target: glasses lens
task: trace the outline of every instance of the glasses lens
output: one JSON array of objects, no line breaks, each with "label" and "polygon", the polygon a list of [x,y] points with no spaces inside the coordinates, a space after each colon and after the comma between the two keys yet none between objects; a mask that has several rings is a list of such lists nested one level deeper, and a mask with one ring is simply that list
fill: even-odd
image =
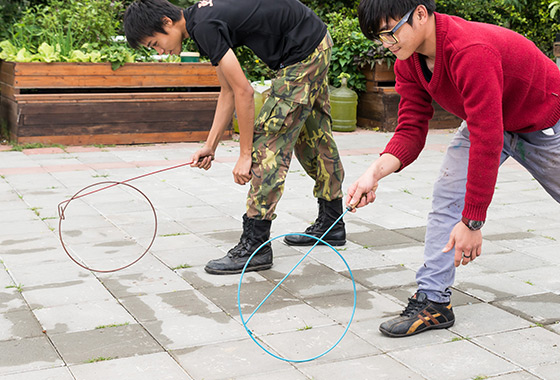
[{"label": "glasses lens", "polygon": [[392,33],[383,33],[379,35],[378,38],[381,42],[389,44],[395,44],[398,42],[395,37]]}]

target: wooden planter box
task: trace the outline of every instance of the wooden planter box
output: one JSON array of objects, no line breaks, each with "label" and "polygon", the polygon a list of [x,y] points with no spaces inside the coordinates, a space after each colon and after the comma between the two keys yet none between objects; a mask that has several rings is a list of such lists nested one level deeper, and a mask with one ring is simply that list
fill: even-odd
[{"label": "wooden planter box", "polygon": [[[368,129],[378,129],[384,131],[394,131],[398,123],[398,108],[400,100],[400,95],[396,92],[394,87],[373,87],[372,90],[361,94],[358,99],[357,122],[358,126]],[[434,111],[434,115],[429,124],[430,129],[440,129],[455,128],[460,125],[461,119],[449,113],[435,102],[433,103]]]},{"label": "wooden planter box", "polygon": [[1,102],[0,116],[7,124],[11,140],[17,143],[37,143],[73,145],[80,144],[120,144],[198,141],[205,139],[211,126],[219,92],[219,82],[214,68],[208,63],[137,63],[127,64],[114,71],[109,63],[19,63],[2,61],[0,65]]},{"label": "wooden planter box", "polygon": [[369,92],[374,91],[375,87],[390,86],[395,86],[395,74],[393,69],[393,65],[389,66],[385,63],[381,64],[376,64],[372,67],[367,66],[361,69],[366,79],[366,91]]}]

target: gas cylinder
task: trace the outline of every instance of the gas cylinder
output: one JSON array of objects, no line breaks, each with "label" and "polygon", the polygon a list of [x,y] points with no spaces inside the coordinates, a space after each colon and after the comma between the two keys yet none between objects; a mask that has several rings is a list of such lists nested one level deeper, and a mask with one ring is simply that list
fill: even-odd
[{"label": "gas cylinder", "polygon": [[356,92],[347,87],[347,77],[341,77],[341,87],[331,90],[330,97],[332,124],[332,128],[334,131],[345,132],[350,132],[356,130],[357,102],[358,96]]}]

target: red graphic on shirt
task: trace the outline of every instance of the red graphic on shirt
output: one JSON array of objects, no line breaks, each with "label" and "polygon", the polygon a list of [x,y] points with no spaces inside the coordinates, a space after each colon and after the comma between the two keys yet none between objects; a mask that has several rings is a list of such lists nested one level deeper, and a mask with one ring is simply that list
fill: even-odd
[{"label": "red graphic on shirt", "polygon": [[213,5],[213,0],[200,0],[198,4],[198,8],[209,6],[212,7]]}]

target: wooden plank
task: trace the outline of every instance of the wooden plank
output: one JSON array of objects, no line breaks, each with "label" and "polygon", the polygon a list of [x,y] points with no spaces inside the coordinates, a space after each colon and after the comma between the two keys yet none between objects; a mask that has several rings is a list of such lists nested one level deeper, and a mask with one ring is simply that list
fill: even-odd
[{"label": "wooden plank", "polygon": [[117,102],[109,98],[104,102],[89,102],[85,101],[79,102],[19,102],[20,107],[25,107],[25,112],[27,115],[42,114],[83,114],[88,113],[95,114],[104,112],[127,113],[125,112],[145,113],[149,112],[194,111],[198,111],[215,110],[217,99],[197,99],[190,98],[162,100],[150,100],[138,101],[132,100]]},{"label": "wooden plank", "polygon": [[176,101],[181,101],[190,100],[194,101],[217,100],[219,92],[140,92],[138,93],[66,93],[44,94],[27,94],[15,95],[14,99],[20,104],[33,103],[75,103],[86,102],[90,103],[101,102],[105,103],[109,102],[125,102]]},{"label": "wooden plank", "polygon": [[17,135],[18,129],[18,108],[17,104],[13,100],[3,96],[0,96],[0,119],[6,122],[12,139]]},{"label": "wooden plank", "polygon": [[145,76],[125,76],[121,77],[107,76],[37,76],[15,77],[14,87],[24,89],[48,89],[71,88],[136,88],[149,87],[153,88],[166,87],[204,87],[219,86],[215,77],[209,76],[190,75],[189,72],[179,76],[158,76],[147,73]]},{"label": "wooden plank", "polygon": [[25,126],[25,130],[30,130],[50,128],[55,128],[75,125],[80,126],[90,126],[94,127],[99,126],[123,124],[124,125],[136,125],[149,131],[172,129],[177,129],[187,125],[191,129],[196,127],[201,128],[210,127],[214,114],[214,110],[196,111],[185,111],[176,109],[174,112],[158,112],[158,110],[148,110],[144,112],[125,112],[121,113],[115,112],[72,114],[67,115],[63,114],[40,114],[28,115],[23,109],[20,119],[20,128]]},{"label": "wooden plank", "polygon": [[64,88],[87,87],[92,88],[143,87],[220,87],[215,68],[208,63],[141,63],[127,64],[116,70],[112,70],[109,63],[73,63],[63,62],[51,63],[29,62],[15,64],[11,63],[2,69],[0,80],[5,83],[12,83],[17,88]]},{"label": "wooden plank", "polygon": [[[15,65],[11,62],[7,62],[13,66],[12,70],[18,76],[64,76],[68,75],[79,76],[134,76],[143,75],[147,72],[154,75],[180,75],[186,71],[195,75],[205,75],[209,76],[216,75],[215,68],[209,63],[176,63],[154,62],[143,62],[127,63],[115,70],[113,70],[110,63],[70,62],[54,62],[50,63],[38,62],[19,62]],[[5,69],[10,70],[9,64]]]},{"label": "wooden plank", "polygon": [[14,87],[8,84],[2,83],[0,83],[0,93],[4,96],[10,99],[15,100],[15,95],[19,93],[20,90],[18,90],[14,89]]},{"label": "wooden plank", "polygon": [[[378,128],[384,131],[394,131],[398,124],[398,108],[400,100],[400,95],[395,91],[394,87],[375,87],[374,91],[361,94],[358,103],[358,126],[365,128]],[[434,115],[429,124],[429,128],[434,129],[444,129],[458,127],[461,121],[460,118],[456,117],[445,110],[435,102],[433,102],[434,111]]]},{"label": "wooden plank", "polygon": [[[18,137],[16,142],[20,144],[36,143],[70,145],[91,145],[95,144],[112,145],[120,145],[154,143],[179,142],[196,142],[205,140],[208,135],[208,131],[193,131],[191,132],[152,133],[111,134],[97,135],[89,135],[51,136],[46,135],[40,136]],[[232,134],[231,130],[225,132],[223,138],[230,138]]]}]

